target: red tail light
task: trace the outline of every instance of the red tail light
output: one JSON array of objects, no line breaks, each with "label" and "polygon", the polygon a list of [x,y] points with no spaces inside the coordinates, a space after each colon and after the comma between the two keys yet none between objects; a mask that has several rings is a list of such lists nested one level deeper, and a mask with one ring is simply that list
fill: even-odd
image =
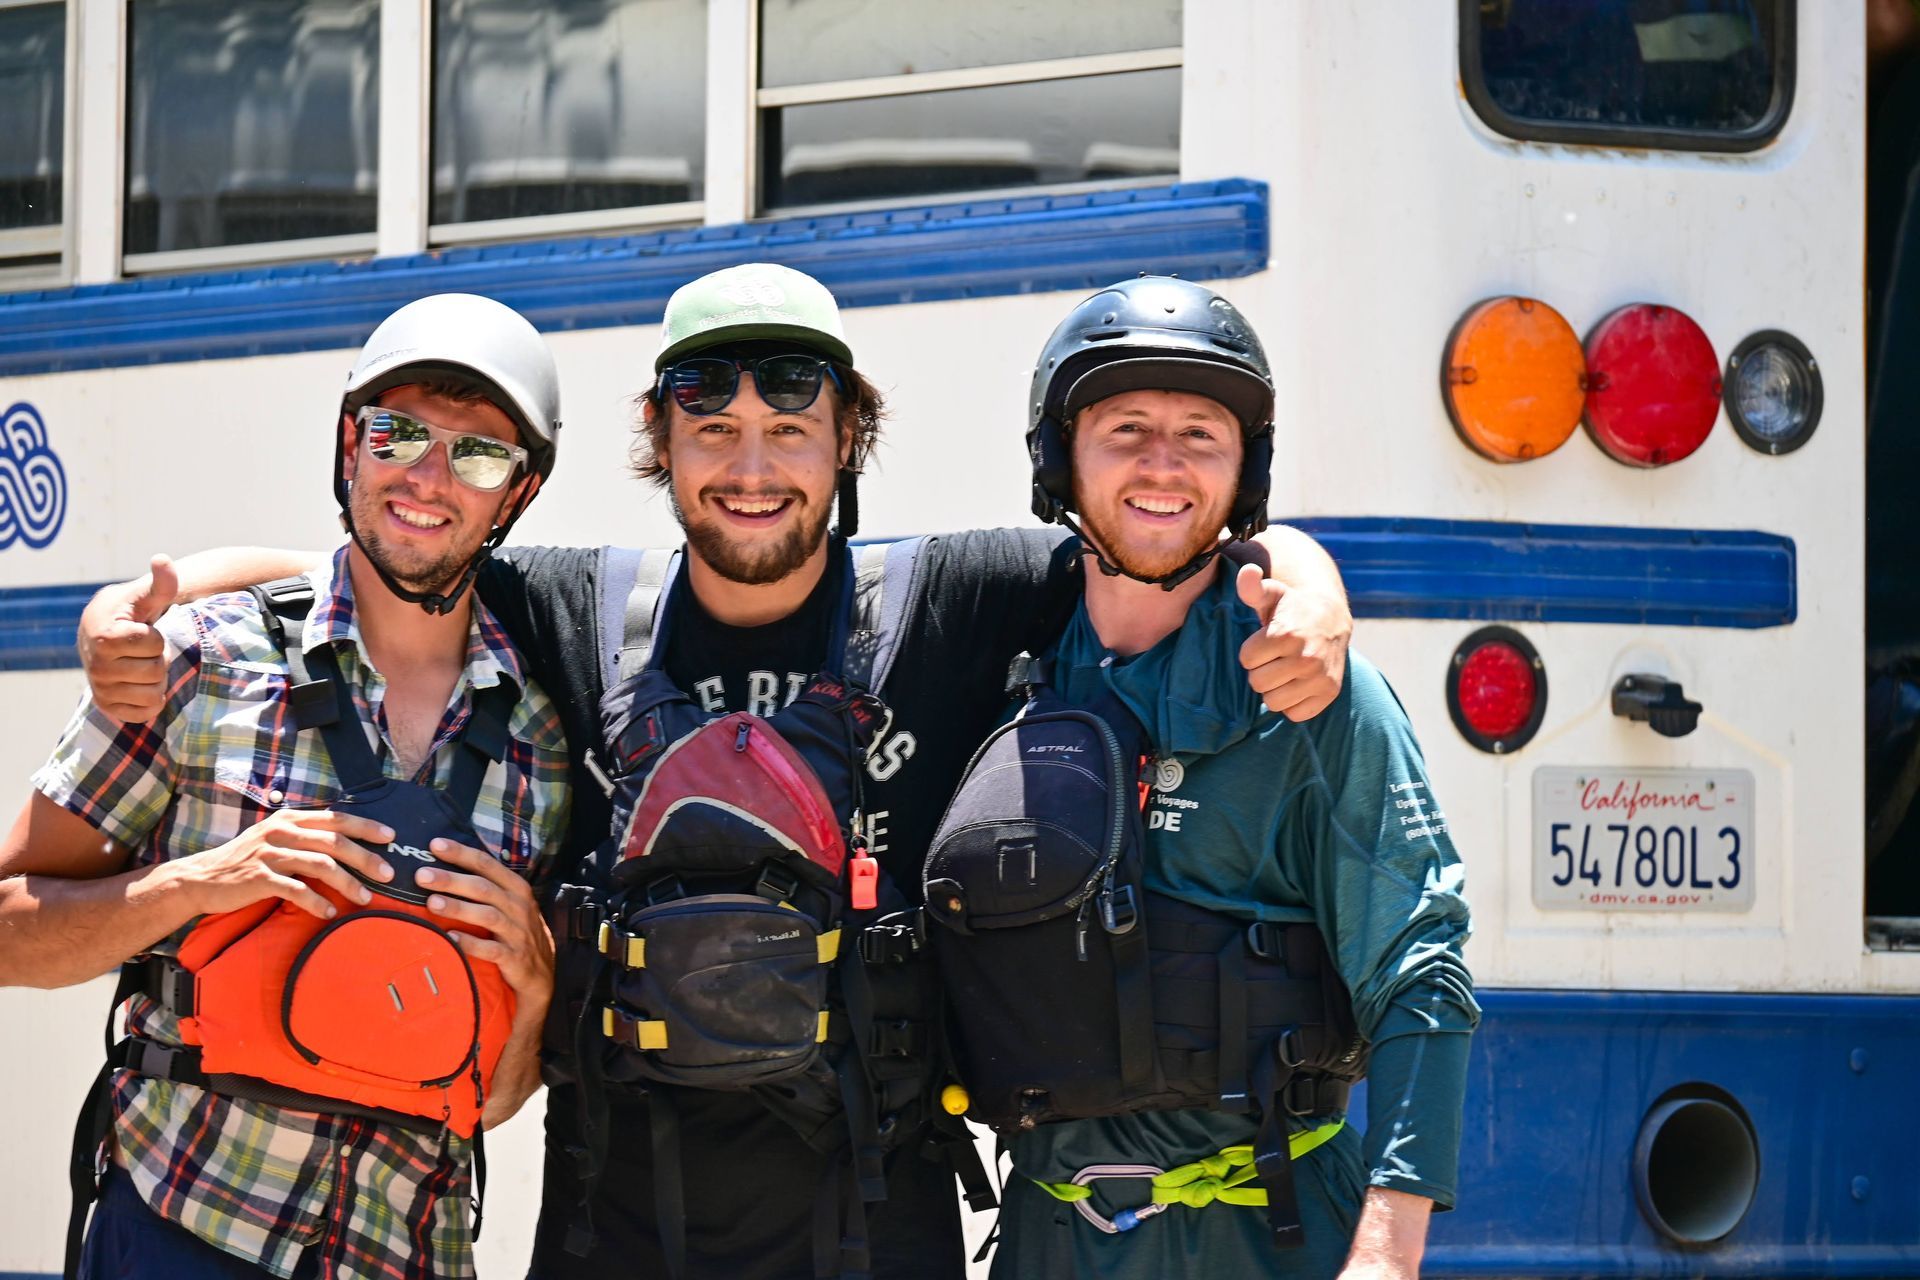
[{"label": "red tail light", "polygon": [[1706,335],[1694,321],[1676,309],[1653,304],[1634,304],[1612,312],[1595,327],[1586,344],[1588,379],[1585,420],[1596,442],[1614,459],[1633,466],[1658,467],[1683,459],[1696,450],[1709,434],[1720,409],[1722,382],[1719,362]]},{"label": "red tail light", "polygon": [[1524,746],[1536,733],[1543,718],[1547,696],[1546,672],[1535,648],[1519,633],[1507,627],[1491,626],[1472,633],[1454,653],[1447,677],[1447,702],[1455,726],[1473,747],[1501,755]]}]

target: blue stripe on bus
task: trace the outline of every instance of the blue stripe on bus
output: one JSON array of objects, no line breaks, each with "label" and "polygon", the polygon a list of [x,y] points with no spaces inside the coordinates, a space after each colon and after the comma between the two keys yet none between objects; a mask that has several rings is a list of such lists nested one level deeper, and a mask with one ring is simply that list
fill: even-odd
[{"label": "blue stripe on bus", "polygon": [[[1796,555],[1793,540],[1766,533],[1574,526],[1378,517],[1310,517],[1288,522],[1318,537],[1341,567],[1357,617],[1582,622],[1703,627],[1753,628],[1791,623],[1796,615]],[[73,628],[95,584],[0,589],[0,670],[44,670],[75,666]]]},{"label": "blue stripe on bus", "polygon": [[81,611],[100,584],[63,584],[38,587],[0,588],[0,670],[50,670],[78,667],[74,646],[76,628]]},{"label": "blue stripe on bus", "polygon": [[[1648,1276],[1839,1277],[1920,1275],[1920,1244],[1914,1233],[1920,1190],[1911,1155],[1914,1109],[1911,1064],[1920,1054],[1920,997],[1801,994],[1479,990],[1484,1017],[1472,1042],[1461,1135],[1457,1209],[1434,1217],[1420,1274],[1430,1277],[1605,1277]],[[1631,1167],[1643,1120],[1656,1102],[1681,1089],[1696,1096],[1729,1095],[1746,1114],[1759,1147],[1758,1184],[1746,1217],[1717,1245],[1681,1248],[1657,1236],[1637,1207]]]},{"label": "blue stripe on bus", "polygon": [[1267,185],[1244,178],[1065,196],[1034,196],[623,235],[470,247],[368,261],[284,265],[0,295],[0,376],[357,347],[394,308],[429,293],[460,291],[495,296],[547,331],[658,323],[671,291],[703,273],[740,263],[773,260],[808,271],[830,286],[844,306],[869,306],[1097,287],[1146,269],[1203,280],[1242,276],[1265,268],[1268,256]]},{"label": "blue stripe on bus", "polygon": [[1746,628],[1785,625],[1797,617],[1797,555],[1793,539],[1768,533],[1374,517],[1308,517],[1288,521],[1319,539],[1343,570],[1355,616]]}]

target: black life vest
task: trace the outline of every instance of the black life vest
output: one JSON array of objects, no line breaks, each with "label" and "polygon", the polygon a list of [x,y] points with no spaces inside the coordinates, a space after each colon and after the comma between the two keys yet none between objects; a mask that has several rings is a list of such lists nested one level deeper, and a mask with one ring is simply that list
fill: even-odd
[{"label": "black life vest", "polygon": [[[852,551],[836,540],[831,553],[845,558],[843,596],[834,612],[826,666],[791,703],[768,716],[708,713],[672,683],[663,666],[679,553],[610,553],[603,563],[602,651],[618,654],[617,680],[602,698],[602,738],[590,761],[613,802],[612,832],[577,882],[558,889],[550,915],[560,953],[548,1043],[551,1074],[577,1081],[585,1147],[575,1155],[585,1193],[568,1248],[584,1254],[593,1242],[587,1207],[609,1137],[605,1095],[619,1089],[647,1095],[661,1248],[675,1274],[685,1272],[685,1220],[675,1093],[683,1088],[752,1093],[818,1150],[839,1156],[843,1177],[821,1186],[814,1268],[821,1277],[865,1273],[864,1205],[886,1196],[882,1157],[891,1139],[923,1133],[933,1076],[937,993],[929,956],[910,927],[906,901],[866,852],[860,814],[867,752],[890,718],[874,690],[885,683],[919,545],[915,540]],[[962,1126],[949,1124],[941,1145],[961,1160],[972,1154]],[[956,1166],[973,1193],[990,1195],[983,1172]]]},{"label": "black life vest", "polygon": [[1278,1244],[1298,1245],[1301,1231],[1287,1154],[1285,1118],[1345,1109],[1348,1084],[1365,1072],[1367,1048],[1355,1025],[1347,991],[1314,924],[1252,923],[1151,892],[1144,887],[1143,777],[1153,758],[1146,731],[1111,694],[1089,705],[1068,705],[1046,684],[1044,663],[1022,657],[1014,677],[1027,699],[1018,716],[991,735],[974,756],[929,848],[925,866],[925,917],[945,988],[953,1062],[969,1097],[969,1117],[1007,1134],[1052,1121],[1200,1106],[1258,1118],[1257,1160]]}]

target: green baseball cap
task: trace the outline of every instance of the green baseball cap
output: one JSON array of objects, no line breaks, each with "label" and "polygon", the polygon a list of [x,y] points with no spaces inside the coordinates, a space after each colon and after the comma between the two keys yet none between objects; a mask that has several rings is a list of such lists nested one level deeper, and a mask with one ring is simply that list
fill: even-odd
[{"label": "green baseball cap", "polygon": [[851,367],[854,359],[845,339],[835,299],[823,284],[802,272],[779,264],[754,263],[723,269],[698,278],[675,291],[667,303],[662,324],[662,344],[654,365],[656,373],[683,356],[724,343],[768,339],[790,339]]}]

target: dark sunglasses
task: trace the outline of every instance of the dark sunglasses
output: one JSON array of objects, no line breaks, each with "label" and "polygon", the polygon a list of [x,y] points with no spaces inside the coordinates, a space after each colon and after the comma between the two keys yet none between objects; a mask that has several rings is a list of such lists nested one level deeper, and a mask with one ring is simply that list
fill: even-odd
[{"label": "dark sunglasses", "polygon": [[422,460],[437,441],[445,443],[449,468],[456,479],[476,490],[491,492],[502,488],[528,460],[527,450],[486,435],[455,432],[376,404],[362,408],[357,416],[369,456],[382,463],[407,469]]},{"label": "dark sunglasses", "polygon": [[684,359],[667,367],[661,374],[661,387],[688,414],[709,415],[723,411],[735,398],[742,369],[752,374],[760,398],[772,409],[789,412],[804,410],[814,404],[827,377],[844,396],[844,388],[828,361],[812,355],[782,354],[753,359],[707,356]]}]

